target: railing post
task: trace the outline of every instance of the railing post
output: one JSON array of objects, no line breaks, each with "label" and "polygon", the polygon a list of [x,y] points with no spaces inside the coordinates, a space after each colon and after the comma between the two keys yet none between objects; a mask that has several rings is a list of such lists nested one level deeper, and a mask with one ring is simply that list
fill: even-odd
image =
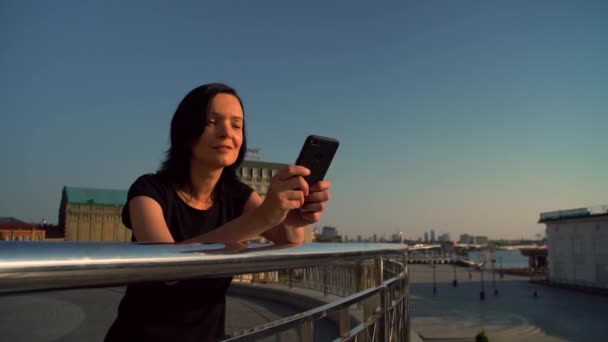
[{"label": "railing post", "polygon": [[409,276],[408,267],[406,263],[407,259],[407,252],[404,252],[403,258],[404,260],[404,274],[405,278],[404,285],[404,292],[406,297],[405,299],[405,309],[404,307],[405,313],[404,312],[405,319],[405,341],[410,342],[410,334],[411,336],[410,327],[410,306],[409,283]]},{"label": "railing post", "polygon": [[375,283],[376,287],[380,288],[380,311],[382,315],[382,325],[381,334],[383,341],[388,342],[389,332],[388,307],[387,302],[388,302],[387,289],[383,284],[384,280],[384,263],[382,258],[378,258],[375,260],[376,266],[376,276]]},{"label": "railing post", "polygon": [[327,266],[324,266],[323,269],[323,290],[324,296],[327,296],[328,293],[327,288]]},{"label": "railing post", "polygon": [[300,341],[303,342],[312,342],[313,340],[313,321],[310,319],[302,322],[301,331],[301,337]]},{"label": "railing post", "polygon": [[340,322],[339,326],[340,332],[340,337],[346,338],[345,337],[350,337],[350,322],[349,307],[345,307],[341,309],[340,310]]}]

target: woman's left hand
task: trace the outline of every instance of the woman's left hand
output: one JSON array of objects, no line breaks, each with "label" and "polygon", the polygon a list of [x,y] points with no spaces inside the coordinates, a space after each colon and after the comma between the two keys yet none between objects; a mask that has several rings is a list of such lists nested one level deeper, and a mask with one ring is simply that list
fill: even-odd
[{"label": "woman's left hand", "polygon": [[316,183],[309,188],[309,195],[305,199],[304,204],[299,208],[290,210],[287,215],[283,223],[288,228],[293,228],[302,227],[319,221],[321,218],[327,202],[330,198],[329,188],[331,187],[331,182],[327,180],[323,180]]}]

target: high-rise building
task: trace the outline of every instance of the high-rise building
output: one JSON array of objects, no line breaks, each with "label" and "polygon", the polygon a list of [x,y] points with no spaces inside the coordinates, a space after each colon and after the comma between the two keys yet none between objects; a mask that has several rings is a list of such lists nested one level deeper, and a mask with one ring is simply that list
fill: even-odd
[{"label": "high-rise building", "polygon": [[424,235],[424,242],[427,243],[429,242],[429,236],[428,232],[425,232]]},{"label": "high-rise building", "polygon": [[438,241],[443,242],[451,241],[449,233],[443,233],[438,236]]},{"label": "high-rise building", "polygon": [[473,238],[471,235],[467,234],[461,234],[460,237],[459,242],[463,244],[472,244],[474,243]]},{"label": "high-rise building", "polygon": [[430,236],[431,242],[435,242],[436,240],[435,231],[436,230],[432,229],[430,231]]}]

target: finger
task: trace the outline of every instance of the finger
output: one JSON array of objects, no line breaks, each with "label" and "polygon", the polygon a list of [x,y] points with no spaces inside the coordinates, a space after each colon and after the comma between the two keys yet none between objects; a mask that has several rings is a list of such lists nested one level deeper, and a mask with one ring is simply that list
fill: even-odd
[{"label": "finger", "polygon": [[294,176],[307,176],[310,174],[310,170],[303,166],[293,165],[289,165],[283,169],[278,172],[275,176],[279,179],[286,179],[290,178]]},{"label": "finger", "polygon": [[305,197],[309,195],[310,194],[308,182],[302,177],[300,176],[296,178],[298,182],[298,189],[300,189],[303,193]]},{"label": "finger", "polygon": [[303,202],[300,200],[292,200],[288,202],[288,204],[287,209],[292,210],[297,209],[299,210],[302,206]]},{"label": "finger", "polygon": [[314,192],[328,190],[331,186],[331,182],[328,180],[322,180],[314,184],[310,187],[310,192]]},{"label": "finger", "polygon": [[286,191],[282,193],[282,196],[285,202],[286,202],[285,209],[295,209],[299,208],[303,205],[305,201],[305,197],[301,191],[296,190],[292,190],[290,191]]},{"label": "finger", "polygon": [[305,197],[305,201],[308,203],[315,202],[324,202],[328,201],[331,197],[331,193],[330,192],[326,190],[327,191],[313,192],[309,194],[309,195]]},{"label": "finger", "polygon": [[314,212],[310,213],[303,213],[300,215],[301,219],[309,223],[314,223],[320,220],[322,216],[322,213],[320,212]]},{"label": "finger", "polygon": [[300,207],[300,211],[304,213],[314,212],[318,212],[323,211],[326,205],[324,202],[320,202],[310,203],[305,202],[305,204],[304,205]]},{"label": "finger", "polygon": [[292,177],[284,180],[280,180],[275,183],[274,191],[295,190],[299,190],[303,192],[306,197],[309,193],[308,185],[304,178],[300,176],[295,176],[297,177]]}]

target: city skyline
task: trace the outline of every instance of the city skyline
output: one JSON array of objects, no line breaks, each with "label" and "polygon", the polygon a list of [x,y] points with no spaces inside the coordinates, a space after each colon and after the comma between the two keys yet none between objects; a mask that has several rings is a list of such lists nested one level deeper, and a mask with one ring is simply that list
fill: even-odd
[{"label": "city skyline", "polygon": [[341,143],[327,177],[333,182],[332,199],[319,226],[335,226],[349,236],[403,232],[407,236],[423,237],[430,229],[444,230],[455,238],[463,233],[506,239],[531,238],[545,230],[538,222],[540,212],[608,204],[608,187],[603,170],[608,169],[606,91],[608,87],[607,2],[515,1],[498,5],[476,0],[465,4],[436,1],[371,5],[361,2],[286,4],[277,0],[256,3],[199,3],[128,5],[121,3],[5,3],[0,14],[0,37],[5,44],[0,50],[0,116],[0,149],[5,161],[0,172],[0,216],[13,216],[25,221],[56,223],[63,185],[126,190],[139,175],[157,170],[168,147],[169,122],[177,104],[190,89],[204,83],[223,81],[235,87],[244,100],[249,147],[261,149],[264,162],[293,163],[307,134],[336,137]]}]

